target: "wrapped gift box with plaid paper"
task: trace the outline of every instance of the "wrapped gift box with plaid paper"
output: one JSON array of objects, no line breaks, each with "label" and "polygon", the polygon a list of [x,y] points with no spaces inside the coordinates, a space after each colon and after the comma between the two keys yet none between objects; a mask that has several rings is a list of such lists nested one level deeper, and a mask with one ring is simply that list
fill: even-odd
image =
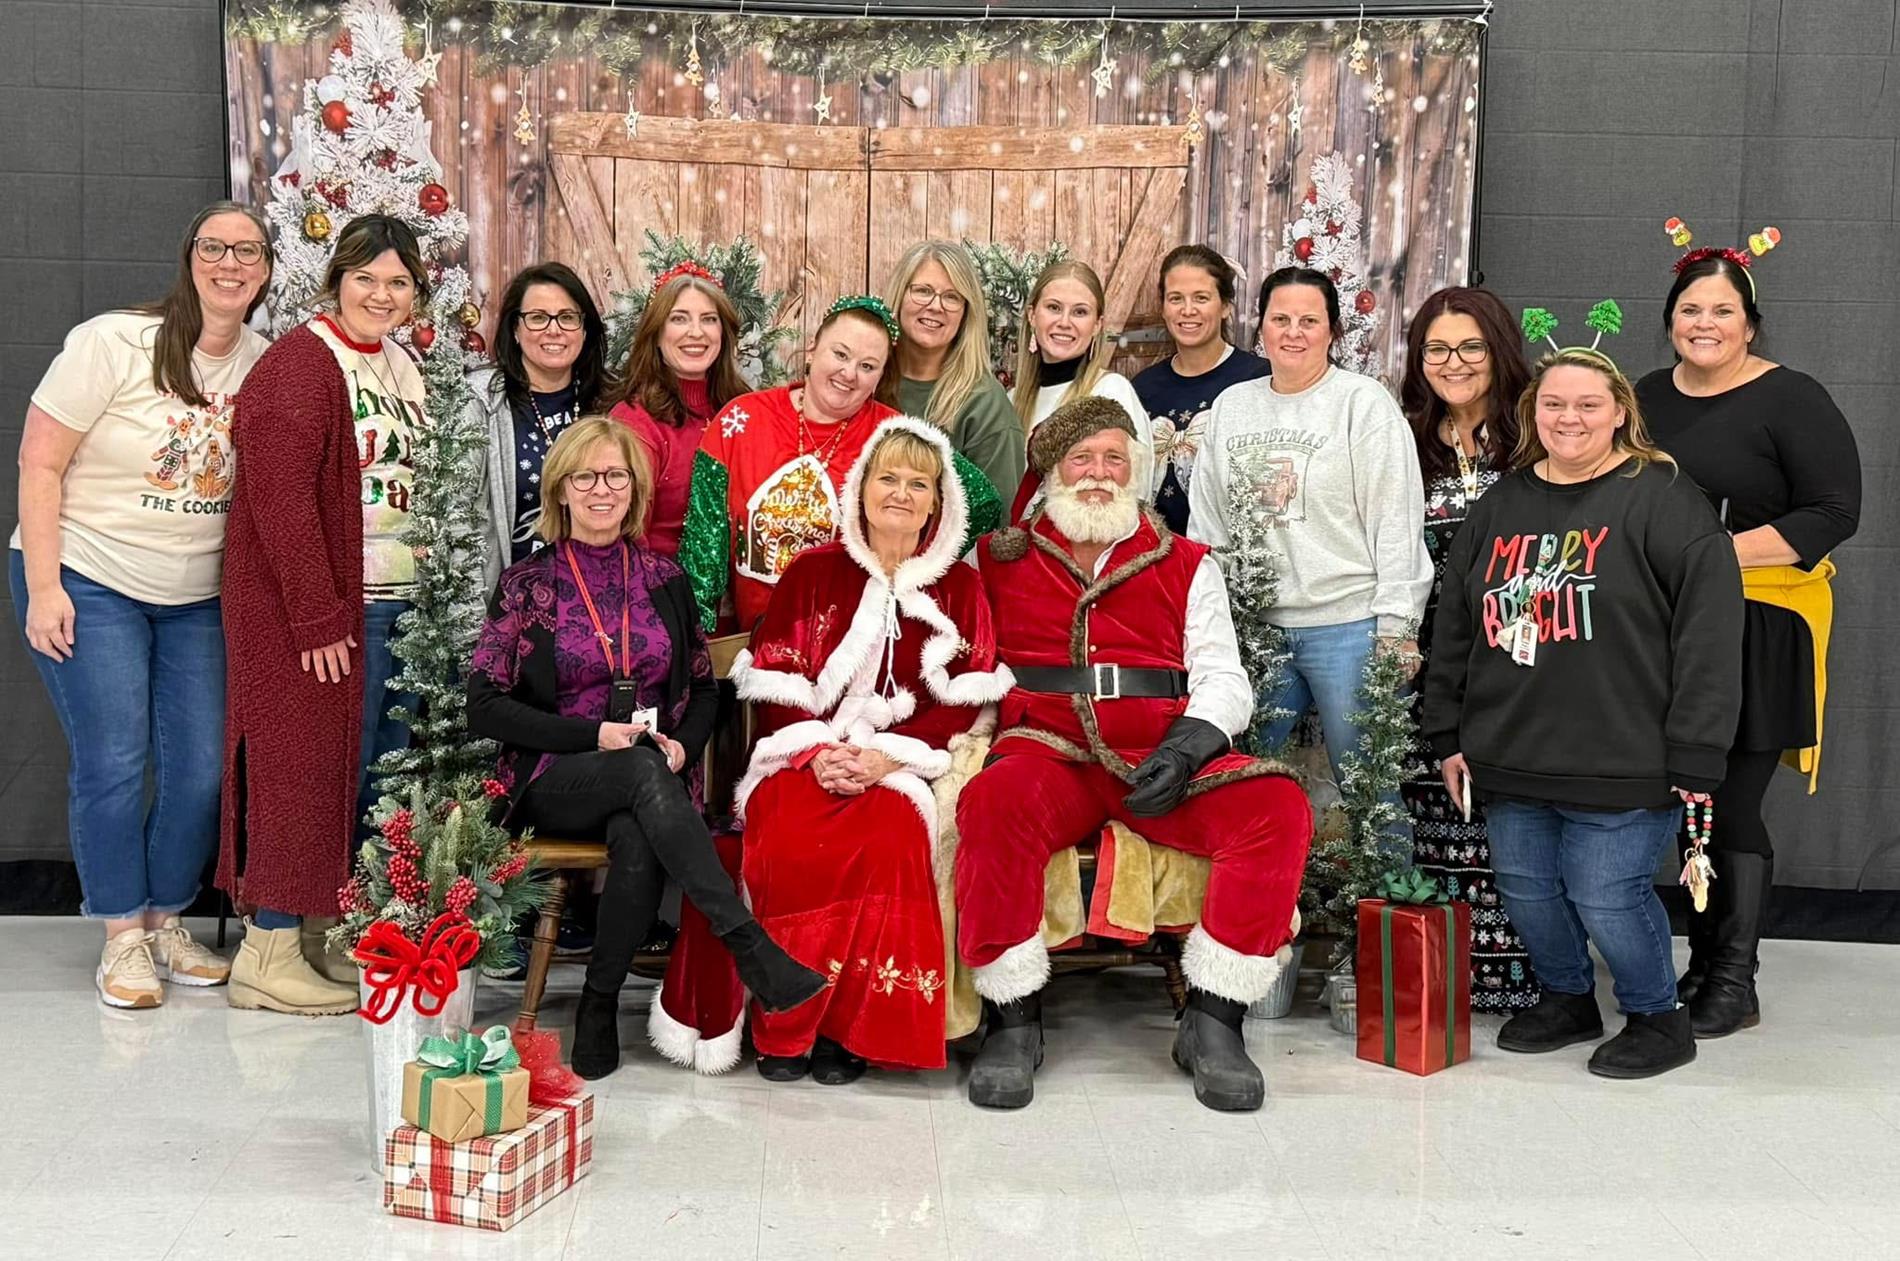
[{"label": "wrapped gift box with plaid paper", "polygon": [[386,1210],[397,1215],[504,1232],[587,1174],[592,1160],[594,1096],[581,1094],[547,1106],[530,1105],[524,1129],[450,1144],[411,1125],[398,1126],[386,1141],[383,1202]]}]

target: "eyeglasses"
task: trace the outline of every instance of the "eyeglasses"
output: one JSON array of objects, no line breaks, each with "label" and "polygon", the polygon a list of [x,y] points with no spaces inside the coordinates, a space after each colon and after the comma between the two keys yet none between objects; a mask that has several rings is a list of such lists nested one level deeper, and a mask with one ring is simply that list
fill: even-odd
[{"label": "eyeglasses", "polygon": [[631,483],[632,477],[631,470],[625,467],[615,467],[600,471],[582,470],[567,474],[567,482],[575,490],[584,493],[592,491],[600,481],[604,481],[608,489],[615,491],[626,490]]},{"label": "eyeglasses", "polygon": [[193,239],[193,247],[198,257],[206,262],[215,263],[223,259],[227,251],[232,252],[241,264],[254,265],[266,257],[269,248],[264,242],[252,240],[228,242],[215,238],[201,236]]},{"label": "eyeglasses", "polygon": [[1460,361],[1471,366],[1487,361],[1489,350],[1487,343],[1481,340],[1474,339],[1459,343],[1456,347],[1442,342],[1427,342],[1423,348],[1422,357],[1424,362],[1433,365],[1441,365],[1447,363],[1455,352]]},{"label": "eyeglasses", "polygon": [[584,319],[580,312],[572,309],[565,309],[556,314],[538,310],[519,312],[517,318],[521,324],[532,331],[544,331],[551,323],[557,324],[560,329],[568,331],[578,331],[583,327]]},{"label": "eyeglasses", "polygon": [[954,314],[962,311],[968,300],[961,294],[953,290],[938,290],[931,286],[922,284],[913,284],[906,289],[906,297],[920,307],[925,308],[939,302],[946,313]]}]

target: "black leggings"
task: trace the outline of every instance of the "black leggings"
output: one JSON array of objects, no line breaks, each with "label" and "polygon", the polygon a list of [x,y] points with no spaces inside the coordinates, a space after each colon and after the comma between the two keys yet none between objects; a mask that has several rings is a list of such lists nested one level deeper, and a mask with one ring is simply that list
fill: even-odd
[{"label": "black leggings", "polygon": [[1729,753],[1724,781],[1714,794],[1715,828],[1712,850],[1757,854],[1772,859],[1773,845],[1762,816],[1763,800],[1781,756],[1780,751],[1767,751],[1734,749]]},{"label": "black leggings", "polygon": [[753,919],[715,853],[707,827],[680,778],[669,769],[662,754],[648,745],[625,749],[561,755],[529,786],[520,803],[518,821],[552,835],[581,840],[604,836],[609,852],[608,870],[586,985],[596,993],[618,993],[636,951],[652,928],[668,875],[706,917],[715,935],[723,936]]}]

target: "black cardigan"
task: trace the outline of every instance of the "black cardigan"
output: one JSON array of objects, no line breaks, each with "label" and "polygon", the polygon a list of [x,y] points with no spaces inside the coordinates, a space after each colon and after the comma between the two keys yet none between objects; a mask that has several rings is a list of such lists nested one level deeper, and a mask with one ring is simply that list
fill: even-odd
[{"label": "black cardigan", "polygon": [[[499,741],[509,789],[500,817],[511,816],[541,755],[590,752],[598,748],[599,721],[559,715],[553,636],[548,628],[530,623],[525,633],[531,650],[518,661],[514,686],[504,692],[484,670],[470,669],[467,684],[467,722],[472,735]],[[669,634],[671,661],[659,723],[661,730],[682,745],[687,759],[679,773],[685,776],[694,766],[712,735],[719,693],[689,580],[675,565],[663,564],[667,577],[650,591],[654,606]],[[555,548],[549,546],[509,568],[490,597],[488,617],[491,624],[508,615],[515,602],[531,598],[538,588],[545,588],[552,604]]]}]

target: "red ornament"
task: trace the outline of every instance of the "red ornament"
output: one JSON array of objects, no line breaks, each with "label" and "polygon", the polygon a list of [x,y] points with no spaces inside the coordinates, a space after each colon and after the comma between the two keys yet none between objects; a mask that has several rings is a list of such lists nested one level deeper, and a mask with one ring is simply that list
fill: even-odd
[{"label": "red ornament", "polygon": [[427,323],[417,324],[411,335],[412,342],[417,349],[425,354],[429,352],[436,338],[436,332],[433,326]]},{"label": "red ornament", "polygon": [[465,334],[464,343],[465,349],[472,354],[483,354],[486,350],[485,340],[479,332],[471,330]]},{"label": "red ornament", "polygon": [[333,50],[347,57],[353,56],[353,42],[351,33],[346,29],[333,44]]},{"label": "red ornament", "polygon": [[450,202],[448,191],[441,184],[432,182],[425,185],[418,191],[418,203],[423,212],[432,217],[440,215],[448,210]]},{"label": "red ornament", "polygon": [[342,134],[348,127],[351,115],[348,107],[343,101],[333,101],[323,106],[321,113],[321,119],[325,127],[335,133]]},{"label": "red ornament", "polygon": [[1360,291],[1354,299],[1355,308],[1361,315],[1369,315],[1375,310],[1376,302],[1374,294],[1369,289]]},{"label": "red ornament", "polygon": [[1325,226],[1325,231],[1327,235],[1337,237],[1343,229],[1341,224],[1335,221],[1328,221]]},{"label": "red ornament", "polygon": [[1318,190],[1315,184],[1310,183],[1306,186],[1304,198],[1308,201],[1317,201]]},{"label": "red ornament", "polygon": [[294,189],[299,187],[301,183],[301,172],[292,171],[283,177],[286,185]]},{"label": "red ornament", "polygon": [[395,93],[378,82],[372,82],[368,95],[371,102],[379,106],[386,106],[395,99]]},{"label": "red ornament", "polygon": [[1302,237],[1295,242],[1293,249],[1295,257],[1303,263],[1310,260],[1314,251],[1315,245],[1312,237]]},{"label": "red ornament", "polygon": [[376,165],[385,170],[394,170],[396,164],[397,156],[393,150],[384,149],[378,152],[374,159]]}]

